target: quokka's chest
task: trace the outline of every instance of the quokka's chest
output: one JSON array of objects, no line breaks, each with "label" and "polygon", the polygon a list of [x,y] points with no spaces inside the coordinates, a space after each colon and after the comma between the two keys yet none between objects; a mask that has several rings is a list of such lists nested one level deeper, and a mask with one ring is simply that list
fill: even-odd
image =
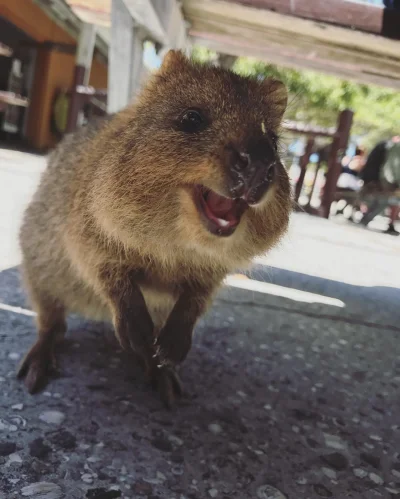
[{"label": "quokka's chest", "polygon": [[141,284],[140,287],[146,303],[149,312],[152,318],[156,331],[158,331],[162,328],[171,312],[178,298],[173,292],[166,290],[160,290],[153,286],[146,284]]}]

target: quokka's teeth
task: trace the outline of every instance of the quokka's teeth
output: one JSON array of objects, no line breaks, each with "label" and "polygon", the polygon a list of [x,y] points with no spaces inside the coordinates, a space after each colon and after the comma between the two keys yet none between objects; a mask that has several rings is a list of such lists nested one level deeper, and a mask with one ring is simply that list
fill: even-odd
[{"label": "quokka's teeth", "polygon": [[217,218],[217,221],[220,226],[225,227],[229,225],[229,222],[223,219]]}]

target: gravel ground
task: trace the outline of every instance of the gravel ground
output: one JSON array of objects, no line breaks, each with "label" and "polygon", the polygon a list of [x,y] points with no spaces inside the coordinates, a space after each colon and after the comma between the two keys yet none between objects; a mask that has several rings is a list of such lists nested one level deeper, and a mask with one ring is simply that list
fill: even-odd
[{"label": "gravel ground", "polygon": [[[188,393],[172,411],[167,411],[146,383],[138,366],[118,348],[108,326],[70,317],[68,337],[60,350],[60,373],[41,394],[29,396],[15,377],[16,367],[35,336],[34,323],[19,282],[18,267],[6,268],[16,255],[12,253],[0,276],[0,498],[70,499],[155,498],[171,499],[208,498],[310,499],[327,498],[400,498],[400,341],[400,303],[398,254],[400,246],[396,238],[304,216],[295,216],[293,230],[285,245],[255,267],[250,279],[238,279],[222,290],[209,314],[198,323],[194,346],[180,372]],[[1,235],[9,248],[14,247],[15,228],[9,233],[3,227]]]}]

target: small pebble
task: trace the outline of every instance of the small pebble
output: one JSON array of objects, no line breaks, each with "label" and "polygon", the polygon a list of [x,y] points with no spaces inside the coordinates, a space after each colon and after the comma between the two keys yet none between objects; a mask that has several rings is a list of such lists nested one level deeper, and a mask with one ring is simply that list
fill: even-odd
[{"label": "small pebble", "polygon": [[300,478],[296,480],[296,483],[299,485],[307,485],[308,481],[307,479],[303,477],[304,478]]},{"label": "small pebble", "polygon": [[178,446],[182,446],[184,443],[184,441],[178,437],[174,435],[169,435],[168,438],[169,441]]},{"label": "small pebble", "polygon": [[86,483],[91,484],[93,481],[93,476],[90,474],[83,474],[81,477],[82,481],[84,481]]},{"label": "small pebble", "polygon": [[16,453],[15,453],[8,455],[8,465],[12,463],[22,463],[22,459],[20,455]]},{"label": "small pebble", "polygon": [[65,416],[62,412],[53,410],[51,411],[46,411],[42,413],[39,417],[40,420],[46,423],[51,424],[59,425],[60,424],[64,421],[65,417]]},{"label": "small pebble", "polygon": [[214,498],[218,496],[218,490],[214,488],[213,488],[209,490],[208,493],[210,496],[210,497]]},{"label": "small pebble", "polygon": [[257,490],[257,495],[258,499],[286,499],[288,498],[284,495],[277,489],[269,485],[261,485]]},{"label": "small pebble", "polygon": [[14,410],[19,410],[17,411],[23,410],[24,405],[21,403],[17,403],[19,404],[14,404],[11,408]]},{"label": "small pebble", "polygon": [[6,380],[7,379],[2,376],[0,376],[0,382],[5,382]]},{"label": "small pebble", "polygon": [[18,430],[18,427],[3,420],[0,420],[0,431],[7,431],[14,432]]},{"label": "small pebble", "polygon": [[369,473],[369,475],[368,475],[371,481],[378,485],[382,485],[384,482],[384,481],[380,476],[375,473]]},{"label": "small pebble", "polygon": [[392,472],[392,473],[396,478],[400,479],[400,472],[397,470],[393,469]]},{"label": "small pebble", "polygon": [[222,432],[222,428],[219,424],[215,423],[213,423],[208,426],[209,431],[215,435],[217,435],[221,433]]},{"label": "small pebble", "polygon": [[382,441],[382,438],[380,436],[376,435],[370,435],[370,439],[374,441]]},{"label": "small pebble", "polygon": [[353,471],[354,475],[359,478],[365,478],[368,474],[364,469],[358,468],[354,468]]},{"label": "small pebble", "polygon": [[324,467],[321,469],[324,475],[333,480],[336,480],[337,476],[336,477],[336,472],[330,468]]},{"label": "small pebble", "polygon": [[30,497],[32,496],[38,499],[57,499],[62,497],[63,495],[61,488],[57,484],[46,482],[36,482],[38,483],[31,484],[21,489],[22,496],[26,497]]},{"label": "small pebble", "polygon": [[175,466],[171,468],[172,473],[177,476],[179,476],[183,475],[184,471],[183,467],[177,466]]},{"label": "small pebble", "polygon": [[19,360],[21,356],[20,354],[15,352],[11,352],[8,356],[9,359],[12,360]]},{"label": "small pebble", "polygon": [[395,489],[391,487],[386,487],[385,489],[391,494],[396,495],[400,495],[400,489]]},{"label": "small pebble", "polygon": [[337,436],[325,433],[324,434],[325,442],[326,446],[332,448],[336,450],[343,450],[347,447],[345,442]]}]

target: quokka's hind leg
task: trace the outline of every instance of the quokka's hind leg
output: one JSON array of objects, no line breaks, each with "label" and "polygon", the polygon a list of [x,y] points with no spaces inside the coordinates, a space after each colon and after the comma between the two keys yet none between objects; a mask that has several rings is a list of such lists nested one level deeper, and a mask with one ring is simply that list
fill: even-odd
[{"label": "quokka's hind leg", "polygon": [[65,313],[64,306],[56,300],[45,295],[35,292],[31,292],[34,308],[37,313],[37,320],[38,338],[26,355],[22,362],[18,371],[18,377],[24,381],[27,388],[30,393],[35,393],[41,390],[47,383],[51,374],[56,370],[56,361],[54,351],[55,345],[62,340],[66,331]]}]

